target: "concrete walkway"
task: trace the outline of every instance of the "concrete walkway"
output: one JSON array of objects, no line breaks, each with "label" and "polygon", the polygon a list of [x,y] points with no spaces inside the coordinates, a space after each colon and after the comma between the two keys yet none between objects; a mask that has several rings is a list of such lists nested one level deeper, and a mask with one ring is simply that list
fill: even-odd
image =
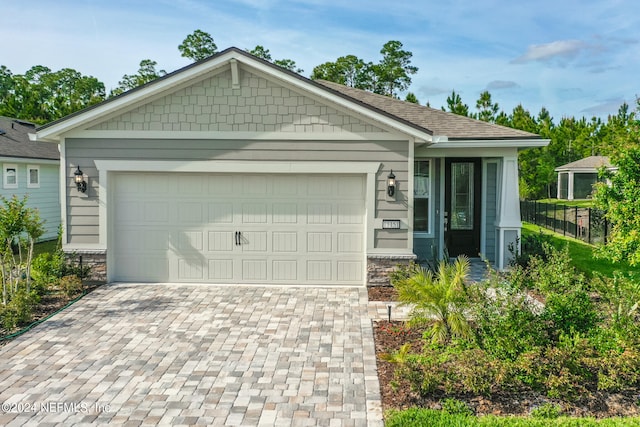
[{"label": "concrete walkway", "polygon": [[24,335],[0,348],[0,425],[115,425],[130,426],[163,425],[299,426],[383,426],[371,321],[368,316],[366,289],[338,287],[294,287],[112,284],[104,286]]}]

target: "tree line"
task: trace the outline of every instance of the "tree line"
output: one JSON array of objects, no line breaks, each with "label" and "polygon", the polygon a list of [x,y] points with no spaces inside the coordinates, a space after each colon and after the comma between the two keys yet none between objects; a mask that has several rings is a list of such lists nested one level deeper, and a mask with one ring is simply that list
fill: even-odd
[{"label": "tree line", "polygon": [[[556,123],[544,106],[536,115],[520,104],[510,112],[502,111],[488,91],[483,91],[476,102],[474,111],[462,101],[461,95],[453,90],[442,110],[488,122],[534,133],[550,140],[549,146],[522,150],[519,155],[520,196],[527,199],[553,197],[556,178],[554,170],[558,166],[592,155],[608,155],[620,168],[609,190],[601,185],[596,195],[596,202],[608,211],[607,215],[613,226],[612,239],[603,250],[616,260],[628,258],[633,265],[640,265],[640,188],[637,184],[640,180],[640,99],[636,98],[634,109],[624,102],[615,115],[611,115],[605,120],[594,117],[590,119],[564,116]],[[0,66],[0,115],[26,120],[39,124],[48,123],[154,80],[166,74],[153,59],[142,59],[136,73],[123,76],[116,87],[107,94],[104,83],[92,76],[86,76],[71,68],[54,71],[42,65],[36,65],[22,74],[14,74],[4,65]],[[354,55],[347,55],[314,67],[310,79],[322,79],[396,98],[409,89],[413,77],[419,69],[411,64],[412,53],[404,49],[402,42],[391,40],[383,45],[380,51],[381,57],[377,62],[365,60]],[[210,34],[197,29],[177,47],[182,56],[195,61],[203,60],[218,52],[217,47]],[[254,49],[245,49],[253,55],[295,73],[304,73],[292,59],[273,59],[270,51],[258,44]],[[408,102],[420,103],[414,93],[408,92],[404,100]]]},{"label": "tree line", "polygon": [[[628,104],[623,104],[616,115],[611,115],[607,119],[564,117],[555,122],[547,109],[543,108],[535,115],[520,104],[510,112],[502,111],[488,91],[482,91],[473,109],[462,101],[460,94],[453,90],[441,110],[534,133],[551,140],[550,146],[522,151],[520,155],[520,193],[523,198],[533,199],[553,196],[556,182],[554,167],[591,155],[614,155],[624,149],[637,144],[637,135],[633,138],[640,103],[632,110]],[[0,66],[0,115],[31,121],[38,124],[47,123],[164,76],[166,71],[158,68],[158,63],[151,59],[142,59],[136,73],[123,75],[117,86],[107,93],[104,83],[92,76],[87,76],[71,68],[55,71],[38,64],[22,74],[14,74],[5,66]],[[311,80],[322,79],[396,98],[407,91],[418,68],[411,64],[412,55],[399,41],[391,40],[382,46],[379,61],[366,60],[353,55],[346,55],[314,67],[310,75]],[[180,54],[193,61],[203,60],[218,52],[217,45],[210,34],[201,30],[197,30],[187,36],[178,47]],[[293,72],[304,73],[292,59],[273,59],[270,50],[258,45],[252,49],[246,49],[249,53]],[[404,101],[420,103],[412,92],[407,92]]]}]

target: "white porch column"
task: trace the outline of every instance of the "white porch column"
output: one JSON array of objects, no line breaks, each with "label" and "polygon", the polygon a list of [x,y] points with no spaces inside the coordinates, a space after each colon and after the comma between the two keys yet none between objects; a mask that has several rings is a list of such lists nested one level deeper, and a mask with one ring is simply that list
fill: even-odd
[{"label": "white porch column", "polygon": [[502,163],[499,196],[498,214],[496,222],[496,267],[501,270],[506,268],[512,256],[509,250],[510,244],[520,252],[521,219],[518,183],[518,168],[517,157],[504,157]]},{"label": "white porch column", "polygon": [[574,200],[574,172],[569,170],[568,175],[568,185],[567,196],[567,200]]}]

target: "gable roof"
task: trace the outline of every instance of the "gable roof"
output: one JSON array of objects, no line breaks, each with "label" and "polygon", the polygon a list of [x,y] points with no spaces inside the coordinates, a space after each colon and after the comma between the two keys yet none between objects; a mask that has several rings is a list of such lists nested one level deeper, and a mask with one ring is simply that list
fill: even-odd
[{"label": "gable roof", "polygon": [[434,135],[446,136],[449,140],[470,139],[541,139],[539,135],[494,124],[408,102],[331,82],[323,80],[317,80],[320,84],[356,100],[367,106],[377,109],[414,124]]},{"label": "gable roof", "polygon": [[596,171],[603,166],[609,169],[613,169],[615,168],[611,163],[609,157],[605,156],[590,156],[585,158],[584,158],[555,168],[555,171],[584,171]]},{"label": "gable roof", "polygon": [[39,142],[30,141],[29,134],[35,132],[35,124],[26,121],[0,116],[0,157],[54,160],[59,160],[60,154],[57,146],[50,144]]},{"label": "gable roof", "polygon": [[432,142],[451,140],[517,140],[521,142],[518,146],[536,146],[545,145],[549,142],[534,134],[457,115],[330,82],[321,80],[315,81],[280,67],[237,48],[231,47],[208,58],[190,65],[115,97],[38,128],[37,139],[55,142],[63,134],[90,124],[100,117],[106,117],[133,107],[154,96],[159,96],[221,68],[231,65],[232,71],[238,62],[261,71],[270,76],[347,109],[384,124],[398,131],[414,138],[416,142]]}]

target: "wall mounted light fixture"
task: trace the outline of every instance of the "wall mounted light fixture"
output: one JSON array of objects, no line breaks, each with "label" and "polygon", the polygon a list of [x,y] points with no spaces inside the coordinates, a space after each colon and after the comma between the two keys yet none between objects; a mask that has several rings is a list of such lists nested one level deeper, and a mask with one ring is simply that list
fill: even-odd
[{"label": "wall mounted light fixture", "polygon": [[393,197],[395,194],[396,184],[395,175],[394,175],[392,170],[391,169],[390,173],[387,178],[387,193],[389,197]]},{"label": "wall mounted light fixture", "polygon": [[75,183],[79,192],[85,193],[87,189],[87,184],[85,180],[84,179],[84,175],[82,171],[80,169],[78,164],[77,169],[74,173]]}]

